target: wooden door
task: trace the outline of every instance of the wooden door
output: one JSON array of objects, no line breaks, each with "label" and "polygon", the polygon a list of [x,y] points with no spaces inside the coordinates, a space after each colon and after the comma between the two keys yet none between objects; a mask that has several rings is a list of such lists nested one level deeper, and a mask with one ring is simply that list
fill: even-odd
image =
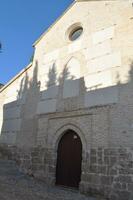
[{"label": "wooden door", "polygon": [[60,141],[58,146],[57,157],[56,177],[56,184],[59,185],[70,187],[78,188],[81,176],[81,170],[82,152],[82,145],[81,141],[79,137],[75,132],[70,130],[71,131],[69,131],[63,135]]}]

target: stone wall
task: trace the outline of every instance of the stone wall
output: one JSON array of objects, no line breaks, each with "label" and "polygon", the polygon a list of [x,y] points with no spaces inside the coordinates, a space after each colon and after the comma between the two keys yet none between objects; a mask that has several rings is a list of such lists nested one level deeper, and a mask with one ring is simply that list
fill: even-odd
[{"label": "stone wall", "polygon": [[81,191],[88,194],[105,196],[107,198],[113,200],[121,199],[122,200],[127,200],[132,199],[133,179],[132,181],[133,173],[133,150],[128,148],[99,148],[97,149],[90,149],[89,153],[88,151],[87,153],[86,162],[83,168],[84,173],[82,173],[82,179],[80,187]]},{"label": "stone wall", "polygon": [[[80,192],[89,195],[100,197],[104,197],[110,200],[131,200],[133,196],[132,190],[133,188],[133,150],[129,148],[104,148],[95,148],[83,153],[82,160],[82,173],[80,185]],[[9,158],[15,160],[20,167],[20,171],[21,170],[30,176],[34,177],[44,182],[48,185],[55,185],[56,161],[56,153],[54,149],[50,149],[39,147],[34,148],[26,151],[26,150],[15,147],[4,147],[0,148],[1,155],[3,154],[5,159]]]},{"label": "stone wall", "polygon": [[[30,175],[40,179],[49,184],[55,184],[56,163],[58,144],[63,134],[68,130],[73,130],[78,134],[81,140],[83,149],[82,156],[82,172],[80,186],[80,191],[87,194],[104,196],[112,200],[132,200],[132,190],[133,184],[132,180],[133,168],[133,118],[133,60],[133,30],[132,1],[117,0],[103,1],[77,1],[35,44],[35,53],[33,61],[26,69],[19,74],[9,83],[1,89],[0,96],[0,122],[1,130],[0,141],[2,145],[0,149],[1,154],[6,158],[14,159],[19,165],[21,170]],[[68,39],[70,29],[78,24],[83,26],[83,34],[79,39],[73,42]]]}]

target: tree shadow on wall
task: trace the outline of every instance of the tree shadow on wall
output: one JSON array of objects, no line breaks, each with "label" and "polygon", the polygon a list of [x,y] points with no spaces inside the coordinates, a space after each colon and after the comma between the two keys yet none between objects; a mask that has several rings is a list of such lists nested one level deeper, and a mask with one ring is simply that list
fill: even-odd
[{"label": "tree shadow on wall", "polygon": [[[20,146],[32,146],[36,145],[37,126],[37,108],[38,104],[41,99],[42,98],[40,98],[42,94],[40,91],[40,81],[38,81],[38,61],[35,61],[35,65],[33,67],[33,74],[32,72],[32,68],[25,69],[25,71],[22,75],[22,78],[20,82],[19,89],[16,89],[17,94],[16,95],[16,100],[13,100],[8,103],[4,104],[3,109],[3,121],[1,130],[0,141],[1,143],[5,143],[13,145],[14,144]],[[52,85],[56,85],[57,79],[56,65],[54,63],[48,74],[48,80],[46,84],[47,88],[51,87]]]},{"label": "tree shadow on wall", "polygon": [[49,70],[48,75],[48,81],[46,83],[46,87],[49,88],[51,86],[56,85],[57,81],[57,74],[56,63],[54,62],[52,66]]},{"label": "tree shadow on wall", "polygon": [[[23,95],[21,95],[21,98],[23,97],[25,102],[22,107],[21,113],[21,117],[22,121],[21,122],[21,126],[19,134],[17,134],[17,143],[20,147],[23,144],[27,146],[32,146],[36,144],[37,125],[37,115],[36,117],[37,107],[40,95],[40,83],[38,80],[38,61],[35,61],[35,65],[34,67],[33,74],[32,78],[28,81],[27,82],[28,78],[26,74],[26,79],[24,90],[22,90],[21,94],[23,93]],[[30,140],[30,145],[29,143]]]},{"label": "tree shadow on wall", "polygon": [[38,101],[39,101],[40,93],[40,82],[38,82],[38,62],[36,61],[33,72],[32,78],[30,79],[28,71],[27,73],[28,68],[22,75],[23,77],[20,83],[19,90],[17,90],[17,97],[14,101],[4,104],[3,109],[3,122],[2,126],[0,139],[1,143],[13,144],[17,144],[19,146],[30,146],[35,145],[36,141],[37,127],[36,113]]},{"label": "tree shadow on wall", "polygon": [[[32,70],[32,68],[28,69],[25,70],[22,80],[21,79],[19,90],[17,90],[17,99],[11,102],[4,104],[3,109],[3,121],[1,134],[0,139],[3,143],[16,144],[20,146],[22,145],[33,146],[36,144],[37,136],[37,131],[38,127],[37,122],[38,115],[37,114],[37,108],[38,104],[41,100],[41,97],[43,92],[44,91],[40,92],[40,83],[38,80],[38,61],[35,61],[35,65],[33,66],[33,74],[31,77]],[[59,78],[58,78],[57,74],[57,70],[55,62],[54,62],[51,68],[48,73],[48,80],[46,83],[47,89],[45,92],[52,86],[55,85],[60,88],[59,89],[59,93],[58,97],[56,97],[59,104],[60,102],[58,100],[65,101],[63,98],[62,93],[64,85],[64,82],[70,80],[74,82],[78,80],[81,83],[80,90],[83,93],[79,93],[84,96],[86,93],[89,94],[93,92],[93,91],[88,91],[87,90],[85,86],[84,78],[83,77],[78,79],[70,73],[69,69],[66,64],[63,70]],[[130,88],[132,92],[133,74],[133,60],[130,65],[130,69],[128,79],[128,83],[126,84],[122,84],[119,77],[117,77],[118,81],[116,86],[112,86],[115,88],[118,85],[122,87],[123,86],[127,86],[129,83],[131,86]],[[96,93],[100,94],[99,93],[104,91],[104,88],[100,89],[93,90]],[[110,86],[106,88],[105,92],[111,88],[113,87],[111,86]],[[74,102],[78,99],[77,95],[74,100]],[[30,71],[31,69],[30,76],[29,75],[28,71]]]},{"label": "tree shadow on wall", "polygon": [[[43,94],[40,91],[40,83],[38,80],[38,61],[35,62],[32,79],[29,74],[27,69],[24,74],[25,74],[20,83],[20,88],[17,92],[17,100],[8,103],[3,106],[3,118],[2,133],[0,137],[1,142],[6,143],[12,145],[18,145],[18,147],[23,147],[25,150],[25,147],[31,147],[36,146],[37,142],[37,138],[38,122],[37,108],[38,104],[41,100],[40,96]],[[77,79],[71,74],[67,65],[64,68],[61,75],[58,80],[57,71],[55,63],[53,65],[48,74],[48,81],[46,82],[47,90],[52,86],[57,84],[57,81],[59,84],[58,86],[62,92],[64,86],[64,82],[69,80],[74,82],[78,79],[82,86],[80,87],[82,98],[86,94],[90,94],[94,93],[99,95],[94,97],[96,98],[102,94],[104,96],[110,89],[118,87],[118,88],[123,90],[124,86],[127,91],[127,86],[131,89],[126,93],[130,92],[131,98],[132,96],[131,102],[133,105],[133,62],[131,62],[129,71],[127,79],[128,79],[127,83],[123,84],[120,79],[120,75],[117,73],[116,80],[116,86],[110,86],[106,88],[99,89],[99,88],[93,91],[87,91],[85,87],[84,77]],[[59,93],[61,94],[60,99],[65,102],[63,106],[67,103],[67,107],[71,108],[75,108],[76,100],[80,97],[72,97],[64,100],[62,94],[59,89]],[[69,107],[70,99],[72,104],[72,98],[74,107]],[[93,99],[94,102],[97,99]],[[30,68],[29,71],[33,69]],[[60,101],[57,102],[60,104]],[[127,100],[127,96],[125,99]],[[126,94],[121,94],[124,95]]]},{"label": "tree shadow on wall", "polygon": [[128,83],[132,83],[133,81],[133,61],[131,61],[130,65],[130,69],[128,73]]},{"label": "tree shadow on wall", "polygon": [[62,80],[63,81],[68,80],[72,80],[76,79],[76,77],[70,73],[69,69],[67,65],[66,64],[62,72],[60,77],[59,78],[59,82],[61,78]]},{"label": "tree shadow on wall", "polygon": [[49,70],[48,75],[48,81],[46,83],[46,88],[48,88],[54,85],[58,85],[62,84],[65,80],[72,80],[76,79],[76,77],[70,73],[69,69],[66,64],[65,67],[64,67],[62,72],[58,78],[57,71],[57,67],[55,61],[52,66]]}]

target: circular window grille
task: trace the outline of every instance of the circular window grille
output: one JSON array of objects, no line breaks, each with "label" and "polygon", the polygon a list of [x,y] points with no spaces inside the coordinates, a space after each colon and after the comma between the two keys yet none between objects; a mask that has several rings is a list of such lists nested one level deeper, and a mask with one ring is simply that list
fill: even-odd
[{"label": "circular window grille", "polygon": [[76,27],[75,29],[70,32],[69,38],[71,41],[75,41],[77,39],[81,36],[83,32],[83,28],[81,27]]}]

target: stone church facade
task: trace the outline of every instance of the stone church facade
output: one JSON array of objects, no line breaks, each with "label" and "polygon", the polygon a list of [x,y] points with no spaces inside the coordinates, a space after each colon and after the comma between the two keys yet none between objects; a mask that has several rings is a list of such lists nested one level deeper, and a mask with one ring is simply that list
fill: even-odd
[{"label": "stone church facade", "polygon": [[[65,175],[62,161],[73,163],[80,153],[81,158],[75,168],[79,165],[79,170],[76,172],[79,177],[76,187],[83,193],[88,195],[101,196],[114,200],[131,200],[133,187],[133,70],[133,2],[129,0],[76,0],[68,9],[34,44],[35,52],[32,64],[31,63],[7,84],[1,88],[0,95],[0,125],[1,129],[0,142],[0,149],[7,152],[8,156],[17,161],[21,169],[26,173],[42,180],[48,184],[53,185],[57,184],[67,186],[71,186],[69,176],[73,177],[74,170],[70,176],[69,171],[67,177],[61,177]],[[77,140],[81,145],[80,152],[75,145]],[[70,155],[66,155],[70,149]],[[70,156],[73,153],[75,157]],[[60,175],[58,175],[58,166]]]}]

